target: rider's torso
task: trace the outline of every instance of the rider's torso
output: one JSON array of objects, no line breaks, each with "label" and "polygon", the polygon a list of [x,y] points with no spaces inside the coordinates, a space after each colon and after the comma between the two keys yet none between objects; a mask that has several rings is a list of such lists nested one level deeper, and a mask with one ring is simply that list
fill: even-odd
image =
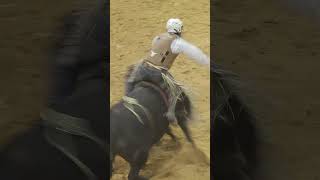
[{"label": "rider's torso", "polygon": [[153,65],[162,67],[168,69],[170,69],[175,60],[178,55],[179,54],[173,54],[171,50],[171,45],[174,40],[178,38],[178,36],[174,34],[164,33],[156,37],[154,41],[153,42],[150,54],[149,53],[145,59],[145,61],[152,63]]}]

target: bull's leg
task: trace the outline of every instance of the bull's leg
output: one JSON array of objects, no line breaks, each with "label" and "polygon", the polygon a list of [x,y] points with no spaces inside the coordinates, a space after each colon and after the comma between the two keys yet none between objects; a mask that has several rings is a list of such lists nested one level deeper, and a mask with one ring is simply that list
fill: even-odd
[{"label": "bull's leg", "polygon": [[177,142],[177,138],[176,137],[172,132],[170,128],[169,126],[166,133],[171,137],[173,141]]},{"label": "bull's leg", "polygon": [[173,98],[172,98],[168,100],[170,101],[168,110],[165,115],[168,120],[172,125],[176,125],[177,123],[177,118],[175,112],[175,104]]},{"label": "bull's leg", "polygon": [[194,142],[191,136],[191,133],[187,124],[187,121],[184,116],[178,115],[178,124],[182,130],[187,139],[190,143],[194,144]]},{"label": "bull's leg", "polygon": [[130,164],[130,171],[128,176],[128,180],[147,180],[149,179],[139,176],[140,169],[143,167],[146,162],[148,158],[148,151],[139,151],[139,152],[135,154],[135,156],[131,162],[129,162]]},{"label": "bull's leg", "polygon": [[190,117],[191,113],[191,103],[188,97],[185,93],[182,93],[181,98],[181,100],[176,103],[178,103],[177,106],[176,112],[178,124],[182,130],[187,139],[190,143],[194,144],[194,142],[192,138],[191,133],[188,126],[187,121],[188,123],[188,118]]}]

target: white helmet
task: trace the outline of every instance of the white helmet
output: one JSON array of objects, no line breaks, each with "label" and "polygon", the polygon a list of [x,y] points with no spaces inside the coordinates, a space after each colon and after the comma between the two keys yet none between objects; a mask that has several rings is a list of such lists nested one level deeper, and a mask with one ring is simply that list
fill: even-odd
[{"label": "white helmet", "polygon": [[167,27],[167,32],[172,33],[176,33],[180,34],[181,33],[183,28],[183,24],[181,20],[180,19],[176,19],[172,18],[167,21],[166,29]]}]

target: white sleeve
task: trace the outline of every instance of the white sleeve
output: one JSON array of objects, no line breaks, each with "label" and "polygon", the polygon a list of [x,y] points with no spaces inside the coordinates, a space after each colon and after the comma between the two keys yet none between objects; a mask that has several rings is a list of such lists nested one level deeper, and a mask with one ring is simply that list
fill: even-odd
[{"label": "white sleeve", "polygon": [[177,54],[183,53],[184,54],[190,58],[190,59],[195,61],[200,64],[205,65],[210,65],[210,58],[203,53],[199,48],[195,46],[181,38],[178,38],[174,40],[171,45],[171,49],[172,53]]}]

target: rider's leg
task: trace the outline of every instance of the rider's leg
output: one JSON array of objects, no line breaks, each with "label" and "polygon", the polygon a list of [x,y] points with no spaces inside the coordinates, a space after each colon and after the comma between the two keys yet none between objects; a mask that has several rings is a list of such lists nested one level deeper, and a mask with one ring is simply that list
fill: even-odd
[{"label": "rider's leg", "polygon": [[162,76],[160,71],[159,70],[144,66],[143,64],[140,64],[136,66],[132,72],[126,83],[126,94],[127,94],[131,91],[132,91],[136,83],[140,81],[146,81],[151,82],[155,84],[161,84],[162,82]]},{"label": "rider's leg", "polygon": [[168,96],[169,104],[168,110],[166,114],[166,116],[170,123],[177,124],[177,120],[175,115],[176,105],[177,101],[178,101],[180,96],[181,96],[182,91],[181,87],[177,84],[176,83],[173,77],[169,72],[165,72],[163,75],[166,77],[163,77],[165,82],[164,84],[166,87],[167,92]]},{"label": "rider's leg", "polygon": [[172,97],[172,94],[169,98],[169,106],[168,110],[166,114],[166,116],[170,123],[176,124],[177,122],[177,120],[175,114],[176,100],[177,102],[176,97]]},{"label": "rider's leg", "polygon": [[[126,95],[131,91],[133,90],[135,83],[139,82],[140,81],[146,81],[151,82],[160,86],[168,91],[169,106],[168,111],[165,115],[169,121],[170,122],[176,124],[175,109],[176,104],[177,100],[176,93],[178,92],[173,92],[171,91],[176,91],[169,88],[164,81],[163,77],[163,73],[159,70],[149,67],[147,67],[141,64],[136,67],[128,79],[126,85]],[[173,77],[168,73],[164,72],[169,78],[173,79]]]},{"label": "rider's leg", "polygon": [[[160,85],[162,89],[164,89],[167,91],[169,104],[168,110],[165,115],[169,122],[175,125],[177,125],[177,120],[175,114],[176,104],[180,95],[181,88],[176,85],[172,76],[168,71],[164,71],[154,70],[149,74],[152,74],[148,77],[152,77],[151,80],[152,81],[155,83]],[[168,85],[171,84],[171,87]]]}]

